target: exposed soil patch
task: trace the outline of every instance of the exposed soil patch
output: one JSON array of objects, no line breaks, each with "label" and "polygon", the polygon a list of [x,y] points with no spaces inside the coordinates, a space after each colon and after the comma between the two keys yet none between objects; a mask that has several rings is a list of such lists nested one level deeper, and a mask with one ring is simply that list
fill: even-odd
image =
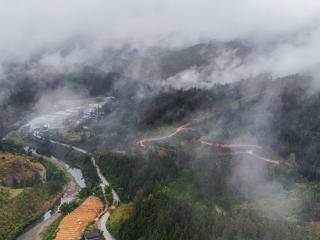
[{"label": "exposed soil patch", "polygon": [[77,240],[81,239],[82,233],[84,232],[85,228],[90,222],[95,221],[99,214],[103,209],[103,205],[102,201],[98,198],[94,196],[90,196],[76,209],[65,217],[61,222],[58,228],[58,231],[55,240]]}]

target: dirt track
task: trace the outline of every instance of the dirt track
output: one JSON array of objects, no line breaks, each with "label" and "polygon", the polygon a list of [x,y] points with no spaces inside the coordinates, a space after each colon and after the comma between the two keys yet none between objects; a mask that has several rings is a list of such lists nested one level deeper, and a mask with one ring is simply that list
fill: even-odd
[{"label": "dirt track", "polygon": [[[238,152],[238,153],[242,154],[246,154],[251,156],[255,158],[270,164],[276,165],[280,165],[282,161],[278,160],[270,159],[259,155],[253,150],[259,150],[263,149],[263,147],[259,145],[245,144],[224,144],[216,142],[210,142],[199,139],[199,143],[203,144],[204,145],[214,147],[220,149],[232,150],[233,149],[244,149],[245,151]],[[188,126],[190,126],[190,122],[188,123],[180,126],[176,128],[174,132],[170,133],[171,134],[150,137],[141,139],[137,141],[137,144],[141,147],[145,148],[147,142],[156,142],[166,140],[171,138],[181,132],[195,130],[192,128]],[[230,156],[232,154],[236,154],[237,152],[230,152]],[[202,119],[197,119],[198,124],[201,120]]]}]

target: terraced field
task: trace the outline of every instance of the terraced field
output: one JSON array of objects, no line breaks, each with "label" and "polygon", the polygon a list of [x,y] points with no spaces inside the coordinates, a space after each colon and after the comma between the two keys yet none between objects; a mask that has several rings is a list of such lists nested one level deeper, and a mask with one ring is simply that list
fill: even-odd
[{"label": "terraced field", "polygon": [[90,196],[76,209],[65,217],[61,222],[58,228],[58,231],[55,240],[80,240],[83,232],[84,232],[85,228],[90,222],[95,221],[99,214],[103,209],[103,205],[102,201],[98,198],[94,196]]}]

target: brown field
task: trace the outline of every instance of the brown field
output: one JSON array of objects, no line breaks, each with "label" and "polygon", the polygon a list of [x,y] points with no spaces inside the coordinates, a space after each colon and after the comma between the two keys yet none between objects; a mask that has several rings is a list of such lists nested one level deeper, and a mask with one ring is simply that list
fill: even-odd
[{"label": "brown field", "polygon": [[88,224],[96,219],[99,214],[103,209],[103,205],[102,201],[98,198],[93,196],[90,196],[76,209],[64,218],[59,225],[55,240],[80,240],[83,232],[84,232],[85,228]]},{"label": "brown field", "polygon": [[82,138],[84,137],[88,137],[90,136],[90,132],[85,130],[76,130],[69,128],[65,128],[67,129],[60,130],[59,133],[61,137],[73,142],[81,142]]},{"label": "brown field", "polygon": [[23,155],[8,153],[0,153],[0,182],[2,185],[12,187],[15,179],[18,186],[32,186],[36,178],[37,173],[43,181],[45,180],[46,170],[44,166],[40,163],[34,161],[33,157]]}]

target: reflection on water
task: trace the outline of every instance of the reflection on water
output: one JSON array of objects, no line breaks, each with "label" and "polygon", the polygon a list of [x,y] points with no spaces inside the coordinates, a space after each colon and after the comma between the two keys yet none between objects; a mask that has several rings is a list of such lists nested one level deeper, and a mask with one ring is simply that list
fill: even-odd
[{"label": "reflection on water", "polygon": [[[27,130],[26,133],[32,133],[35,137],[40,138],[38,134],[39,133],[39,129],[44,128],[50,129],[59,128],[64,128],[66,123],[71,123],[78,124],[94,116],[96,111],[104,105],[108,101],[112,99],[112,97],[107,97],[98,102],[92,101],[95,99],[89,99],[85,101],[68,103],[64,109],[57,110],[53,107],[54,112],[50,113],[36,117],[26,124],[27,125],[22,126],[20,130]],[[35,225],[30,226],[25,232],[25,233],[32,228],[44,221],[48,219],[55,213],[59,210],[60,206],[64,203],[68,203],[74,200],[78,194],[77,190],[74,189],[70,191],[67,190],[64,194],[63,197],[58,200],[50,210],[43,214],[41,218],[39,218]],[[84,188],[86,186],[81,169],[73,167],[64,162],[63,163],[67,170],[73,177],[75,181],[80,188]],[[80,152],[88,154],[85,150],[78,148],[72,146],[72,148]],[[25,148],[26,151],[30,151],[34,154],[37,154],[34,149]],[[59,143],[59,144],[67,147],[71,147],[70,145]],[[58,143],[54,141],[50,140],[52,143]],[[52,156],[51,158],[58,161]],[[26,239],[22,237],[21,239]]]},{"label": "reflection on water", "polygon": [[78,185],[82,188],[84,188],[86,186],[85,181],[83,177],[82,171],[78,168],[71,167],[66,163],[64,163],[68,171],[74,178]]},{"label": "reflection on water", "polygon": [[[57,212],[62,204],[71,202],[75,199],[78,192],[73,192],[75,193],[70,194],[67,192],[66,192],[63,197],[59,199],[57,203],[49,210],[43,215],[42,220],[43,221],[44,221],[50,218],[53,214]],[[86,186],[84,178],[82,172],[79,168],[72,167],[66,163],[64,162],[63,162],[67,170],[73,177],[77,184],[82,188],[83,188]],[[58,160],[52,156],[51,158],[55,160]]]}]

